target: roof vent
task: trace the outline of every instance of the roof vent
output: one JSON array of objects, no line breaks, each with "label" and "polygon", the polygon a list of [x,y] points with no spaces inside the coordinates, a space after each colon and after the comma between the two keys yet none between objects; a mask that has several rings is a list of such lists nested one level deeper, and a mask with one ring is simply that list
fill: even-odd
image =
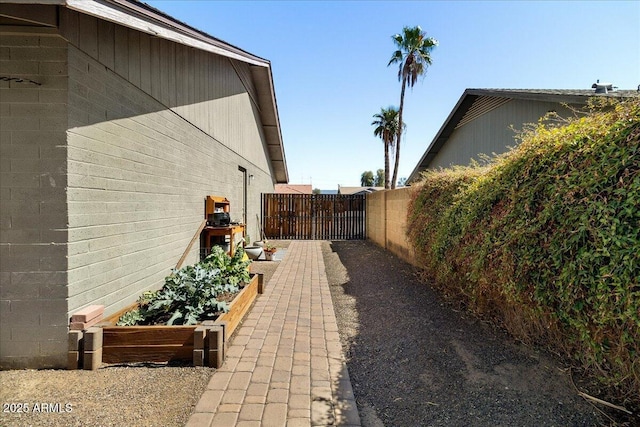
[{"label": "roof vent", "polygon": [[601,83],[598,79],[597,82],[592,85],[592,88],[595,89],[595,93],[598,94],[606,94],[609,92],[615,91],[618,87],[614,87],[611,83]]}]

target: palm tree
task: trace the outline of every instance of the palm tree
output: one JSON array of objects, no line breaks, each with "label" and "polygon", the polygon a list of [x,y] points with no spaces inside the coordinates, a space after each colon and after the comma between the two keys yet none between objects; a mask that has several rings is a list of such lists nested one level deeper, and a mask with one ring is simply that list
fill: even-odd
[{"label": "palm tree", "polygon": [[364,187],[368,187],[373,185],[374,181],[374,176],[372,172],[373,171],[366,171],[362,173],[361,178],[361,186]]},{"label": "palm tree", "polygon": [[400,153],[400,145],[403,128],[403,122],[402,118],[403,114],[405,90],[407,86],[413,87],[417,80],[417,78],[425,73],[428,66],[432,64],[431,51],[438,44],[437,40],[426,36],[419,25],[415,27],[404,27],[402,34],[397,34],[392,37],[397,49],[393,54],[388,64],[399,64],[398,78],[401,83],[401,90],[400,103],[398,113],[398,119],[399,125],[397,129],[395,165],[394,166],[393,178],[391,183],[393,189],[396,185]]},{"label": "palm tree", "polygon": [[381,108],[380,113],[374,115],[374,120],[371,125],[376,126],[374,130],[374,135],[381,138],[384,144],[385,169],[384,170],[384,185],[385,189],[390,189],[389,180],[390,175],[389,170],[389,153],[393,148],[398,126],[398,110],[394,107],[391,106],[387,108]]},{"label": "palm tree", "polygon": [[378,187],[382,187],[384,185],[385,181],[385,177],[384,170],[382,169],[378,169],[376,172],[374,184],[374,186]]}]

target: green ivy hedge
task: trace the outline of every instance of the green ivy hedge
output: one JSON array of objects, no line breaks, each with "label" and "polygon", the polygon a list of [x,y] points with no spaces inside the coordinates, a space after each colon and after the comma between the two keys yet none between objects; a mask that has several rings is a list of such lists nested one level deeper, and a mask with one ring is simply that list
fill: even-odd
[{"label": "green ivy hedge", "polygon": [[596,376],[604,387],[602,391],[640,410],[640,211],[640,99],[617,103],[606,101],[590,102],[589,113],[559,123],[549,116],[522,132],[518,146],[485,168],[460,168],[427,173],[413,198],[408,215],[409,236],[426,274],[443,293],[461,302],[479,315],[494,320],[521,340],[544,345],[551,350],[574,358],[585,371]]}]

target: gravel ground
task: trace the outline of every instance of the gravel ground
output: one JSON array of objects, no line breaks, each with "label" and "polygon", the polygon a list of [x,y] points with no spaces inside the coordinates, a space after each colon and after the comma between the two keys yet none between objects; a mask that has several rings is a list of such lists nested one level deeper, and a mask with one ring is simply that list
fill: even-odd
[{"label": "gravel ground", "polygon": [[[36,370],[0,371],[0,400],[3,406],[0,416],[0,425],[21,427],[30,426],[112,426],[116,427],[129,426],[183,426],[205,388],[214,369],[189,367],[170,367],[163,365],[106,366],[96,371]],[[18,413],[4,412],[8,410],[15,411],[20,409],[28,412]],[[54,412],[45,412],[51,405]],[[8,408],[6,404],[18,404]]]},{"label": "gravel ground", "polygon": [[372,243],[361,241],[340,241],[323,244],[323,251],[327,273],[348,368],[363,426],[596,426],[605,424],[597,410],[577,395],[569,377],[568,369],[546,355],[516,343],[505,334],[448,306],[426,285],[420,282],[413,268]]}]

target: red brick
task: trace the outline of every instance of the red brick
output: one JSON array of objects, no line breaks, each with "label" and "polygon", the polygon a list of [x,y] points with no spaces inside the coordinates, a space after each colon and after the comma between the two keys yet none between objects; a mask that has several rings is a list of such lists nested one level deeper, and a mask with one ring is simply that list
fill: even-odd
[{"label": "red brick", "polygon": [[75,313],[71,317],[71,323],[79,322],[86,323],[98,317],[102,317],[104,313],[104,305],[91,305]]},{"label": "red brick", "polygon": [[92,325],[93,326],[102,320],[102,316],[99,316],[87,322],[71,322],[69,326],[70,330],[80,330],[80,331],[89,329]]}]

